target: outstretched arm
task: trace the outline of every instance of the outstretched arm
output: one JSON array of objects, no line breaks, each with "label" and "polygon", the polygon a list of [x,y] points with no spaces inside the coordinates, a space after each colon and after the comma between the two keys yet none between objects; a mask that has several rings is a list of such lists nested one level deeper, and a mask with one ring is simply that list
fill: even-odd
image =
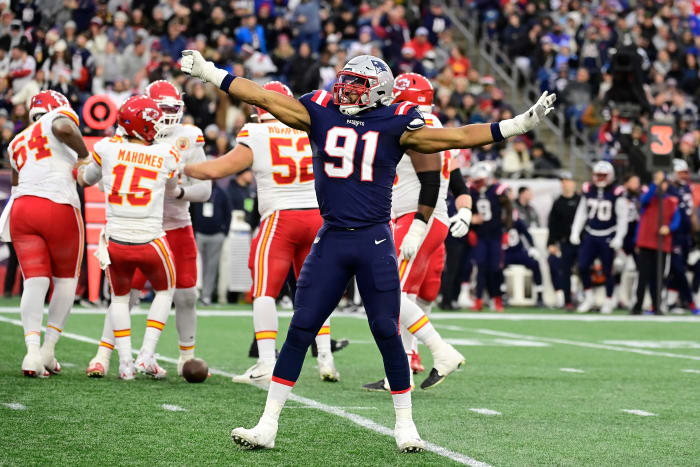
[{"label": "outstretched arm", "polygon": [[235,148],[219,158],[198,163],[188,164],[184,167],[183,173],[190,177],[203,180],[217,179],[234,174],[252,165],[253,161],[253,154],[251,149],[247,146],[243,144],[237,144]]},{"label": "outstretched arm", "polygon": [[235,77],[224,70],[216,67],[213,62],[205,60],[197,50],[186,50],[182,52],[181,68],[183,72],[206,82],[211,82],[225,92],[249,104],[265,109],[283,123],[293,128],[304,131],[310,131],[310,117],[304,105],[295,99],[276,92],[267,90],[253,81],[240,77]]},{"label": "outstretched arm", "polygon": [[538,126],[552,110],[556,95],[544,92],[537,102],[526,112],[510,119],[488,124],[475,124],[454,128],[434,128],[424,127],[418,130],[405,132],[400,139],[403,147],[426,153],[432,153],[452,149],[475,147],[501,141],[507,138],[529,132]]},{"label": "outstretched arm", "polygon": [[84,159],[89,156],[89,152],[86,146],[81,133],[78,127],[70,118],[61,116],[54,119],[52,125],[52,130],[54,134],[60,141],[68,146],[76,152],[79,159]]}]

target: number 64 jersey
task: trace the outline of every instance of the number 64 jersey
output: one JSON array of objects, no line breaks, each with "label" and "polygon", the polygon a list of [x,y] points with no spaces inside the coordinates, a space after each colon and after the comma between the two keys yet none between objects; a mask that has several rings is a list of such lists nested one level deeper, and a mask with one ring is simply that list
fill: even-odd
[{"label": "number 64 jersey", "polygon": [[106,213],[107,221],[106,232],[109,238],[131,243],[146,243],[165,235],[163,228],[163,207],[167,182],[177,183],[175,177],[178,167],[180,156],[178,150],[172,144],[162,143],[147,145],[129,141],[119,136],[104,138],[95,144],[92,156],[95,164],[101,168],[101,174],[94,174],[97,170],[94,165],[89,166],[89,175],[92,181],[101,177],[106,195]]}]

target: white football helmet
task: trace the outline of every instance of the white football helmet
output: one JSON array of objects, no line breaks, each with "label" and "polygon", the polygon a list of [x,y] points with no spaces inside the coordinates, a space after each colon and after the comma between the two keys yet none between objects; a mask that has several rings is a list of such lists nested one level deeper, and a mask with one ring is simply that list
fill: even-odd
[{"label": "white football helmet", "polygon": [[488,186],[488,183],[491,176],[491,172],[489,164],[485,162],[480,162],[475,164],[470,171],[470,177],[472,185],[475,189],[480,190]]},{"label": "white football helmet", "polygon": [[342,113],[348,115],[355,115],[363,110],[383,105],[391,105],[393,98],[392,93],[394,82],[393,75],[389,67],[382,59],[369,55],[360,55],[350,60],[337,75],[337,80],[333,88],[334,103],[339,106]]},{"label": "white football helmet", "polygon": [[615,172],[613,167],[611,163],[607,161],[598,161],[593,167],[593,171],[592,178],[595,185],[600,188],[604,188],[609,185],[614,181]]},{"label": "white football helmet", "polygon": [[690,178],[689,169],[687,162],[683,159],[673,159],[672,164],[673,162],[673,170],[675,179],[680,183],[684,184],[688,183]]}]

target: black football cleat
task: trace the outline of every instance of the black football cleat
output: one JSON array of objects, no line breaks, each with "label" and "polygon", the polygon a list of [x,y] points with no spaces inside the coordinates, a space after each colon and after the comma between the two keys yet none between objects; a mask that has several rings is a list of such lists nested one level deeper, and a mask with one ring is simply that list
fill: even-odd
[{"label": "black football cleat", "polygon": [[[349,345],[349,340],[344,338],[339,340],[331,339],[331,353],[334,353],[343,349]],[[314,339],[311,346],[312,356],[316,358],[318,357],[318,350]]]},{"label": "black football cleat", "polygon": [[389,392],[390,390],[387,380],[385,378],[373,383],[368,383],[363,385],[363,389],[372,392]]},{"label": "black football cleat", "polygon": [[438,385],[444,381],[447,375],[441,375],[436,368],[432,368],[429,375],[421,384],[421,389],[426,390],[434,387]]}]

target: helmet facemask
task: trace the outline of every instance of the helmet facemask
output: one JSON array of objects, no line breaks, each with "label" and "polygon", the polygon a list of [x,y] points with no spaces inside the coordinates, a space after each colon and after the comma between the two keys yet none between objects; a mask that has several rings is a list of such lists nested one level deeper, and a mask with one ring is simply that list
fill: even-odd
[{"label": "helmet facemask", "polygon": [[340,106],[340,111],[347,115],[355,115],[362,110],[376,106],[370,100],[370,91],[379,85],[378,78],[373,76],[366,76],[348,71],[340,71],[337,76],[337,81],[333,88],[334,103]]},{"label": "helmet facemask", "polygon": [[157,101],[159,109],[163,112],[163,117],[157,122],[163,126],[162,130],[164,134],[182,121],[184,102],[174,99],[163,99],[158,101]]}]

